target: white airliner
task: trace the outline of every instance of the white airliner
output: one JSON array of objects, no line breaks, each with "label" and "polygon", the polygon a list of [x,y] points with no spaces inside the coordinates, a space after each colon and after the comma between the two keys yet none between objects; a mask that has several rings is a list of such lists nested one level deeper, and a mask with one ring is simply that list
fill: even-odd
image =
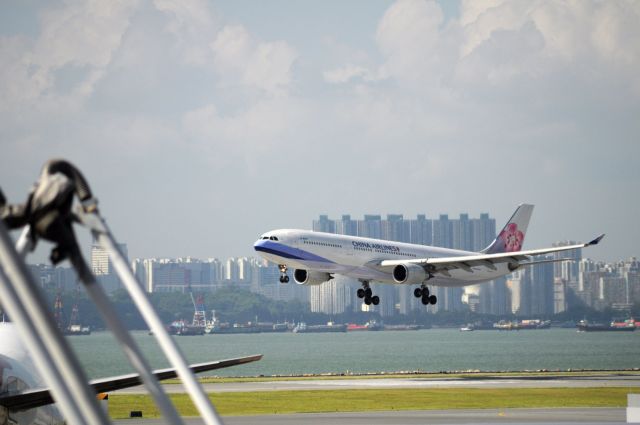
[{"label": "white airliner", "polygon": [[[0,425],[10,424],[15,425],[49,425],[65,423],[59,411],[55,406],[50,392],[44,386],[28,353],[20,341],[17,330],[13,324],[0,322]],[[141,381],[137,373],[90,381],[90,385],[97,394],[140,385]],[[260,360],[261,355],[251,356],[191,365],[191,369],[196,373],[247,363]],[[175,378],[178,374],[172,369],[153,371],[158,380]]]},{"label": "white airliner", "polygon": [[521,204],[506,225],[491,244],[480,252],[473,252],[345,235],[299,230],[283,229],[266,232],[254,243],[254,249],[266,259],[279,265],[281,274],[280,281],[284,283],[289,281],[287,274],[288,268],[295,268],[293,276],[296,283],[306,285],[318,285],[331,279],[338,274],[358,279],[362,285],[356,293],[367,305],[379,303],[379,297],[373,294],[369,285],[371,281],[394,284],[421,284],[414,291],[414,297],[421,298],[424,305],[436,304],[437,298],[429,292],[427,285],[459,287],[489,281],[512,272],[521,267],[547,262],[564,261],[568,259],[552,259],[534,260],[532,256],[577,249],[597,244],[605,235],[600,235],[589,243],[522,251],[525,234],[533,209],[533,205]]}]

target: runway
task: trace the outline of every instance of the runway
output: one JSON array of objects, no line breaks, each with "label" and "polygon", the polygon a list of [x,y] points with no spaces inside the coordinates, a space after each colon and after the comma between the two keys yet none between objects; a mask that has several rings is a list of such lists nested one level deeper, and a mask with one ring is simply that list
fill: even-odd
[{"label": "runway", "polygon": [[[323,425],[368,425],[467,424],[557,424],[617,424],[626,422],[626,410],[622,408],[547,408],[543,409],[463,409],[441,410],[360,412],[309,414],[288,414],[249,416],[232,416],[223,418],[226,425],[292,425],[296,424]],[[538,376],[506,377],[496,376],[437,378],[369,378],[337,379],[314,379],[295,381],[276,381],[210,384],[204,384],[205,392],[251,392],[297,390],[397,389],[414,388],[530,388],[640,387],[640,375],[623,375],[612,372],[589,376]],[[115,422],[133,425],[162,425],[166,423],[161,419],[130,419]],[[181,384],[164,385],[168,393],[180,393],[185,392]],[[116,392],[135,394],[146,393],[144,387],[135,387]],[[194,425],[203,423],[199,418],[187,418],[185,424]]]},{"label": "runway", "polygon": [[[625,409],[615,408],[572,408],[570,409],[504,409],[444,410],[344,413],[268,415],[223,417],[225,425],[295,425],[299,424],[310,425],[405,425],[440,424],[444,425],[487,424],[513,425],[526,423],[531,425],[538,424],[599,424],[604,425],[626,423]],[[163,425],[167,424],[161,419],[135,419],[114,421],[118,424],[139,425]],[[199,418],[186,418],[185,423],[189,425],[199,425],[203,423]]]},{"label": "runway", "polygon": [[[540,376],[506,377],[494,376],[490,377],[438,378],[385,378],[319,379],[280,381],[270,381],[212,384],[204,384],[205,392],[243,392],[297,390],[334,390],[357,389],[448,388],[573,388],[600,387],[640,387],[640,375],[624,375],[603,373],[599,375],[588,376]],[[117,391],[118,394],[142,394],[146,393],[145,387],[140,386]],[[171,384],[163,386],[168,393],[185,393],[184,387],[179,384]]]}]

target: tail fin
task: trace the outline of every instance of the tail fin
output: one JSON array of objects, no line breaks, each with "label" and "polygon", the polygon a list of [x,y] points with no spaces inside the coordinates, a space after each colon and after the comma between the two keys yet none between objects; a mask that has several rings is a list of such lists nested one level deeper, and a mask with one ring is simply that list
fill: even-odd
[{"label": "tail fin", "polygon": [[521,251],[526,232],[534,206],[530,204],[520,204],[513,215],[506,225],[491,244],[481,252],[488,254]]}]

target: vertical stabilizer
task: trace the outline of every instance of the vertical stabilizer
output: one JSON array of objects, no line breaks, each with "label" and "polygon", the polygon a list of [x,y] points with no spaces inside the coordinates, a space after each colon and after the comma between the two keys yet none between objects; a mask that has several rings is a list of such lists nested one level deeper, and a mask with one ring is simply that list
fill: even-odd
[{"label": "vertical stabilizer", "polygon": [[491,244],[481,252],[489,254],[520,251],[523,245],[526,232],[534,206],[530,204],[520,204],[513,215],[506,225]]}]

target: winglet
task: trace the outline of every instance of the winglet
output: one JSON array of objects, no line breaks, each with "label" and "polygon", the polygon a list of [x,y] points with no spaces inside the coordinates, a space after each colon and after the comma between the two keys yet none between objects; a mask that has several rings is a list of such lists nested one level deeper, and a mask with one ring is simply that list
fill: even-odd
[{"label": "winglet", "polygon": [[596,245],[604,238],[605,234],[603,233],[596,238],[589,242],[586,246]]}]

